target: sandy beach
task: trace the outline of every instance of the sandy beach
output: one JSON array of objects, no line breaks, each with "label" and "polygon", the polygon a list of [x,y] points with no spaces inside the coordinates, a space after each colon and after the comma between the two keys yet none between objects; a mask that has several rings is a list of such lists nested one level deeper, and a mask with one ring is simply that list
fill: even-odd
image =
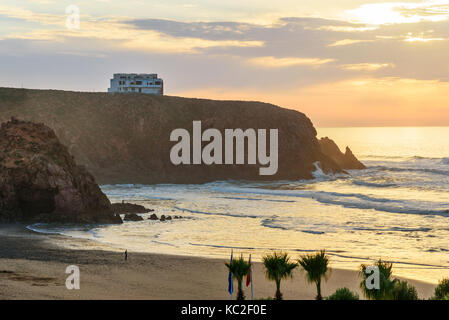
[{"label": "sandy beach", "polygon": [[[22,225],[13,225],[0,227],[0,299],[176,299],[230,299],[227,290],[227,270],[223,260],[171,255],[147,254],[129,252],[129,259],[125,262],[123,253],[106,250],[73,250],[60,248],[49,241],[53,236],[37,234],[27,230]],[[329,279],[323,285],[323,295],[326,296],[332,293],[338,288],[345,286],[357,292],[362,296],[358,287],[360,280],[356,270],[333,269]],[[281,288],[285,299],[313,299],[316,293],[314,286],[305,282],[304,277],[300,271],[295,271],[293,279],[282,282]],[[266,280],[261,263],[254,263],[254,291],[255,299],[266,298],[273,295],[275,290],[274,283]],[[66,277],[65,270],[68,265],[76,265],[80,268],[81,290],[68,290],[65,286]],[[417,288],[420,298],[429,298],[433,293],[435,285],[419,281],[409,280]],[[83,245],[88,248],[89,240],[65,238],[64,241],[84,241]],[[244,292],[249,299],[250,291],[247,287]]]}]

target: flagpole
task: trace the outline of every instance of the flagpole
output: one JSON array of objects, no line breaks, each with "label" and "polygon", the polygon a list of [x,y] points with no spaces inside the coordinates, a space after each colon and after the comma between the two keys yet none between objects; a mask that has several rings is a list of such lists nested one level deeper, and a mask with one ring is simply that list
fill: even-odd
[{"label": "flagpole", "polygon": [[250,269],[251,285],[251,300],[254,300],[253,287],[253,265],[251,259],[251,253],[250,256],[250,262],[251,260]]},{"label": "flagpole", "polygon": [[[231,270],[230,272],[229,277],[230,284],[229,285],[230,289],[229,291],[230,295],[230,299],[232,302],[233,290],[233,278],[232,278],[233,276]],[[232,263],[233,257],[233,250],[231,250],[231,254],[230,263]]]}]

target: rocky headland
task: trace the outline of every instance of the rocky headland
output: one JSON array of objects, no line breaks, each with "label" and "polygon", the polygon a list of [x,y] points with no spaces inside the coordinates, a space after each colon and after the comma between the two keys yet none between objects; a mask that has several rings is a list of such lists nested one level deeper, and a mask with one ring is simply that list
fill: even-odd
[{"label": "rocky headland", "polygon": [[[0,123],[14,116],[23,119],[42,122],[54,130],[61,141],[79,164],[86,166],[100,184],[135,183],[149,184],[158,183],[201,183],[219,180],[284,180],[312,179],[317,163],[325,173],[340,173],[346,169],[363,168],[360,164],[355,165],[355,158],[348,150],[344,156],[328,151],[324,143],[319,142],[315,128],[309,118],[301,112],[282,108],[268,103],[243,101],[224,101],[138,94],[118,94],[0,88]],[[202,129],[215,128],[222,132],[226,129],[279,129],[279,167],[277,173],[271,176],[259,176],[259,165],[173,165],[170,160],[170,149],[175,143],[170,141],[170,133],[177,128],[191,129],[193,121],[202,121]]]}]

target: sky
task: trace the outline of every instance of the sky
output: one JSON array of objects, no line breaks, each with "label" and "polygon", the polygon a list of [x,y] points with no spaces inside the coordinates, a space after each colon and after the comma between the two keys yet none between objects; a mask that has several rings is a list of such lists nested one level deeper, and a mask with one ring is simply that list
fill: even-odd
[{"label": "sky", "polygon": [[[264,101],[303,112],[318,126],[449,126],[449,0],[404,0],[395,2],[368,0],[226,0],[154,1],[132,0],[127,1],[103,0],[76,1],[46,0],[0,1],[0,87],[16,87],[81,91],[107,91],[112,73],[156,73],[164,79],[164,91],[168,95],[229,100]],[[73,16],[79,10],[79,29]]]}]

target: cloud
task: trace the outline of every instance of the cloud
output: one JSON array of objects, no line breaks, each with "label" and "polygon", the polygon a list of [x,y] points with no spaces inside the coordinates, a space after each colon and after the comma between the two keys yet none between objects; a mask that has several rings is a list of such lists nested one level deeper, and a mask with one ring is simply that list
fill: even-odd
[{"label": "cloud", "polygon": [[430,17],[447,18],[449,15],[449,1],[440,1],[440,3],[436,3],[432,4],[433,1],[428,1],[423,4],[412,5],[395,8],[395,10],[399,12],[406,17],[413,17],[417,16],[422,17]]},{"label": "cloud", "polygon": [[443,41],[448,39],[442,38],[427,38],[419,37],[409,36],[403,41],[410,42],[422,42],[439,41]]},{"label": "cloud", "polygon": [[294,57],[280,58],[276,58],[272,56],[268,56],[264,57],[258,57],[249,59],[249,62],[256,65],[260,67],[269,68],[282,68],[296,66],[318,66],[329,63],[335,61],[335,59],[330,59],[308,58],[300,58]]},{"label": "cloud", "polygon": [[353,21],[374,25],[391,24],[414,23],[425,21],[443,21],[449,19],[449,1],[445,0],[426,0],[428,1],[416,2],[389,2],[364,4],[355,9],[347,10],[345,14],[345,17]]},{"label": "cloud", "polygon": [[232,22],[181,22],[169,20],[157,19],[135,19],[133,20],[126,20],[124,23],[138,30],[148,30],[158,32],[175,37],[184,38],[182,37],[194,38],[198,38],[210,40],[247,40],[252,39],[251,34],[256,29],[264,29],[264,27],[246,23]]},{"label": "cloud", "polygon": [[[0,85],[18,86],[22,83],[30,87],[105,91],[112,72],[156,72],[165,79],[167,93],[215,98],[243,98],[268,101],[285,106],[300,109],[326,124],[354,121],[360,107],[379,108],[385,111],[393,106],[399,110],[407,103],[419,108],[413,99],[401,97],[399,93],[419,98],[415,92],[442,95],[449,82],[447,63],[449,21],[423,21],[371,26],[365,23],[306,17],[283,17],[266,24],[234,21],[198,21],[138,18],[122,16],[99,16],[82,13],[80,30],[65,29],[65,16],[62,9],[61,14],[39,13],[20,8],[0,6],[0,15],[11,17],[0,36]],[[429,100],[441,109],[448,100],[434,96]],[[424,85],[428,90],[417,90]],[[354,89],[358,94],[351,98]],[[392,10],[403,7],[395,5]],[[383,97],[382,90],[389,93]],[[338,109],[347,112],[339,114]],[[439,89],[431,90],[432,85]],[[402,16],[407,14],[394,12]]]},{"label": "cloud", "polygon": [[375,40],[366,40],[358,39],[360,40],[352,39],[345,39],[343,40],[339,40],[329,45],[329,47],[342,46],[350,45],[360,43],[367,42],[371,42]]},{"label": "cloud", "polygon": [[61,16],[52,14],[41,13],[37,13],[30,10],[24,9],[19,7],[9,6],[0,5],[0,16],[3,16],[11,18],[18,19],[26,21],[35,22],[39,23],[43,25],[57,25],[61,26],[65,25],[65,18],[61,18]]},{"label": "cloud", "polygon": [[96,38],[104,40],[116,41],[116,46],[119,42],[122,48],[151,51],[156,52],[177,52],[181,53],[194,52],[198,49],[216,47],[259,47],[264,45],[263,41],[225,38],[217,39],[186,36],[181,37],[171,36],[152,29],[147,30],[139,29],[127,23],[127,19],[123,17],[92,17],[87,15],[81,16],[81,26],[79,30],[70,30],[65,27],[66,19],[66,15],[62,14],[43,14],[37,13],[21,8],[5,6],[0,6],[0,14],[5,16],[30,22],[37,22],[43,27],[39,28],[34,28],[28,31],[11,32],[2,39],[17,39],[40,40],[62,42],[68,37],[85,38],[85,39]]},{"label": "cloud", "polygon": [[382,63],[384,64],[376,63],[360,63],[356,64],[348,64],[340,66],[342,69],[354,71],[376,71],[383,68],[389,68],[387,67],[393,68],[395,64]]}]

